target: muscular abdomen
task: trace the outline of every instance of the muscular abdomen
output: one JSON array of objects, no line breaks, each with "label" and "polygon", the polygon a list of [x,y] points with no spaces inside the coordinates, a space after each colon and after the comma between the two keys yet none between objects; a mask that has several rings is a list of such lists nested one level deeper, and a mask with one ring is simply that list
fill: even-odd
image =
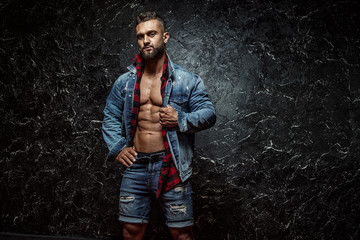
[{"label": "muscular abdomen", "polygon": [[164,146],[162,134],[162,126],[160,122],[159,110],[162,105],[162,99],[160,93],[160,86],[147,86],[146,80],[142,79],[142,82],[140,87],[141,91],[140,104],[140,110],[138,116],[138,123],[134,139],[135,150],[141,152],[154,152],[164,150]]}]

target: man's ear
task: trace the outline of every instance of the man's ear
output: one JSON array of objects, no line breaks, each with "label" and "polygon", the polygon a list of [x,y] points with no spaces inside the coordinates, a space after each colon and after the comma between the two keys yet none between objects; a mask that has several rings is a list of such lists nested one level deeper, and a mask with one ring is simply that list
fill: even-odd
[{"label": "man's ear", "polygon": [[168,32],[164,32],[163,35],[163,39],[164,43],[167,43],[169,39],[169,37],[170,37]]}]

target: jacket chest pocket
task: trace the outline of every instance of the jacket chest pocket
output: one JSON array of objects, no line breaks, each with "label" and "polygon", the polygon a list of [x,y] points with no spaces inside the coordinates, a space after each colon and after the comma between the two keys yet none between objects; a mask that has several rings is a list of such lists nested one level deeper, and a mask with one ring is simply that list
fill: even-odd
[{"label": "jacket chest pocket", "polygon": [[188,107],[188,99],[189,95],[186,93],[181,93],[183,94],[177,93],[179,94],[172,94],[169,100],[169,103],[175,110],[185,112],[189,112]]}]

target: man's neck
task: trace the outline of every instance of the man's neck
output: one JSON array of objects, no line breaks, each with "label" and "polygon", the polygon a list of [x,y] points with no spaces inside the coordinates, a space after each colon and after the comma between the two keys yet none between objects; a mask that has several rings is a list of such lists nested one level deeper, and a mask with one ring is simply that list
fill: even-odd
[{"label": "man's neck", "polygon": [[144,74],[146,75],[155,76],[159,74],[162,74],[164,61],[165,57],[165,51],[164,53],[161,57],[154,59],[145,61],[145,65]]}]

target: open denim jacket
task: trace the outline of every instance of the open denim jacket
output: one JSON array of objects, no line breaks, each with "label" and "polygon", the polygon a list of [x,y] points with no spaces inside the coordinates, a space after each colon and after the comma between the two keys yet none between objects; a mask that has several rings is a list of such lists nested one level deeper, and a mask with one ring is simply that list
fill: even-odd
[{"label": "open denim jacket", "polygon": [[[209,128],[215,124],[216,120],[215,109],[208,96],[203,82],[201,78],[189,72],[185,69],[169,60],[169,79],[165,90],[164,99],[164,106],[169,104],[178,112],[178,128],[167,128],[167,135],[173,160],[182,181],[184,181],[190,177],[192,173],[191,162],[192,162],[194,146],[194,134],[195,132]],[[115,83],[107,99],[106,106],[104,110],[104,118],[102,126],[103,136],[109,149],[108,160],[114,160],[121,150],[128,146],[131,141],[130,136],[132,109],[134,88],[136,81],[136,71],[135,64],[128,67],[129,71],[118,78]]]}]

